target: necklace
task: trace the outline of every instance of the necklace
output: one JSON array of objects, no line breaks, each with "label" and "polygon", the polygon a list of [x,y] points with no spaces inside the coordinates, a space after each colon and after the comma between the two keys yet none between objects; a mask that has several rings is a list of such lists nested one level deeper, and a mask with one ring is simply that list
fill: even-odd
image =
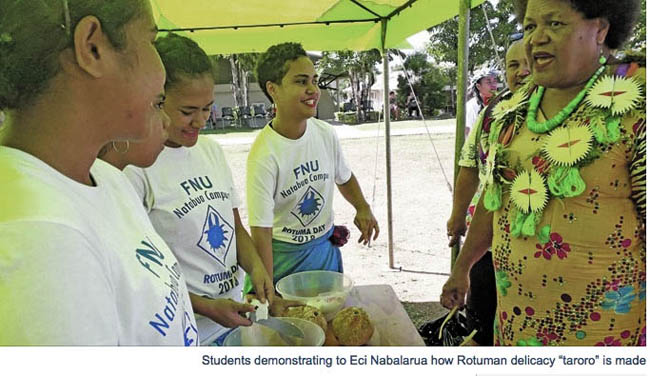
[{"label": "necklace", "polygon": [[537,134],[545,133],[555,128],[569,117],[584,98],[588,91],[594,84],[600,75],[605,70],[605,66],[603,65],[594,73],[585,86],[578,94],[575,98],[570,101],[563,109],[552,118],[540,123],[536,121],[536,116],[545,88],[541,86],[534,92],[530,99],[529,107],[527,113],[526,121],[528,129]]},{"label": "necklace", "polygon": [[548,117],[545,113],[542,107],[540,105],[539,110],[546,121],[547,119],[548,121]]}]

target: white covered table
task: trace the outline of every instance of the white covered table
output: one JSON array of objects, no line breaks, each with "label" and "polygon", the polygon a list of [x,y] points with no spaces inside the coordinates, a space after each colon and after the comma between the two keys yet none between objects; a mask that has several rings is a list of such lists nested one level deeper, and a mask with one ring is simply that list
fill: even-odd
[{"label": "white covered table", "polygon": [[403,307],[393,289],[390,285],[364,285],[360,286],[355,286],[352,290],[346,301],[345,306],[355,306],[363,308],[368,314],[379,336],[378,341],[380,346],[425,346],[424,342]]}]

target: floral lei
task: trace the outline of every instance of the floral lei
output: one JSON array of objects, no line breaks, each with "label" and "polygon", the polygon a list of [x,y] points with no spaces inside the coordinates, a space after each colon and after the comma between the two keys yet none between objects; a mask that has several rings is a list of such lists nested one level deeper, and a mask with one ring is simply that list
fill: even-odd
[{"label": "floral lei", "polygon": [[[486,161],[486,173],[484,205],[488,211],[495,211],[501,208],[504,188],[509,189],[509,198],[514,204],[510,226],[511,236],[536,236],[536,229],[551,196],[559,199],[579,196],[587,187],[580,174],[580,169],[592,163],[604,153],[609,146],[621,140],[620,124],[623,117],[629,115],[641,118],[645,116],[645,86],[638,78],[621,75],[604,75],[592,86],[583,102],[562,125],[543,135],[543,146],[531,154],[533,169],[527,170],[519,163],[512,169],[507,162],[507,146],[518,128],[525,124],[530,98],[536,87],[531,81],[514,93],[512,97],[497,104],[492,111],[492,121],[488,138],[488,155]],[[538,235],[546,239],[543,228]]]}]

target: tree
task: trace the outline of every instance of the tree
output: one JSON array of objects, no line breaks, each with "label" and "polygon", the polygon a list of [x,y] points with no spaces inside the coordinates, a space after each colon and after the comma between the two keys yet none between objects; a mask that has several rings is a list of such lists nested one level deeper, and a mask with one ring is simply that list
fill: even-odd
[{"label": "tree", "polygon": [[[219,83],[230,83],[231,85],[235,107],[244,106],[249,107],[249,81],[253,74],[256,62],[259,54],[255,53],[242,53],[244,54],[222,55],[216,55],[210,56],[215,66],[219,71],[219,80],[224,80],[225,77],[230,76],[226,82],[222,81]],[[227,61],[226,66],[230,65],[230,70],[224,70],[224,61]]]},{"label": "tree", "polygon": [[631,39],[624,47],[625,50],[633,50],[640,51],[644,56],[646,51],[646,0],[641,0],[641,10],[638,21],[633,31]]},{"label": "tree", "polygon": [[249,76],[251,76],[254,70],[257,59],[260,54],[254,53],[245,53],[241,54],[237,54],[227,55],[231,66],[233,93],[235,105],[236,107],[242,106],[249,107]]},{"label": "tree", "polygon": [[[484,7],[490,21],[490,25],[494,36],[500,58],[503,62],[509,42],[509,37],[519,29],[514,14],[514,8],[511,1],[500,0],[495,6],[489,1],[484,2],[481,6],[473,8],[470,13],[469,60],[468,68],[470,72],[486,62],[494,61],[494,52],[492,43],[481,7]],[[428,51],[437,61],[444,62],[456,63],[458,47],[458,17],[453,18],[430,29],[431,35]],[[641,50],[645,55],[646,39],[646,0],[641,0],[641,12],[638,23],[635,27],[631,40],[625,45],[624,49]]]},{"label": "tree", "polygon": [[319,62],[319,67],[324,71],[337,75],[342,73],[346,74],[349,81],[352,92],[352,101],[356,105],[358,118],[362,120],[365,119],[365,103],[369,103],[370,89],[375,82],[375,78],[377,73],[375,66],[381,61],[381,56],[378,50],[374,50],[357,52],[349,51],[336,51],[324,52],[322,58]]},{"label": "tree", "polygon": [[[481,6],[473,8],[470,13],[469,60],[468,68],[470,72],[486,62],[494,62],[498,66],[502,65],[495,60],[494,46],[491,39],[482,7],[484,7],[489,19],[489,24],[495,39],[499,58],[503,61],[510,37],[517,29],[512,2],[508,1],[499,1],[495,8],[492,3],[486,1]],[[428,53],[438,61],[456,64],[458,52],[458,16],[430,29],[431,35]]]},{"label": "tree", "polygon": [[446,110],[449,104],[448,95],[444,90],[445,86],[452,86],[455,75],[455,70],[451,67],[444,68],[439,65],[434,64],[428,60],[428,55],[422,52],[418,52],[407,57],[404,61],[404,74],[398,75],[398,88],[397,93],[398,103],[404,107],[408,97],[411,92],[411,88],[405,75],[408,74],[415,93],[419,101],[423,114],[428,116],[435,115],[438,110]]}]

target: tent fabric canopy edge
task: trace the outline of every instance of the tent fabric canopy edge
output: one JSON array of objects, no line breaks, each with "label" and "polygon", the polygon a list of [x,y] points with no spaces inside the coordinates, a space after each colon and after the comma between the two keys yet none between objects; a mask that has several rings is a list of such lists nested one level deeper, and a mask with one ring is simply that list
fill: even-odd
[{"label": "tent fabric canopy edge", "polygon": [[[260,0],[241,0],[225,9],[217,9],[211,0],[194,0],[190,4],[169,0],[150,0],[156,21],[161,31],[173,31],[197,41],[208,54],[225,54],[255,52],[262,52],[272,45],[288,41],[301,43],[306,50],[319,51],[351,50],[358,51],[375,49],[412,48],[406,41],[407,37],[440,23],[458,14],[458,3],[446,0],[326,0],[299,6],[298,0],[280,0],[268,2],[261,6]],[[485,0],[472,0],[471,5],[476,6]],[[382,20],[386,25],[386,34],[382,36]],[[275,10],[286,12],[278,15]],[[294,13],[286,13],[288,8]]]}]

